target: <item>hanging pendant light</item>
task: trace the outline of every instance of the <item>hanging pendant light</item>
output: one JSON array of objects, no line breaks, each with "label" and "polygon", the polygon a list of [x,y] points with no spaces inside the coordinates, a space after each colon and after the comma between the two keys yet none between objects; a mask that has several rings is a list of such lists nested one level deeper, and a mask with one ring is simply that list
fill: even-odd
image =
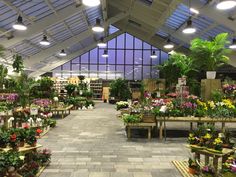
[{"label": "hanging pendant light", "polygon": [[232,41],[232,44],[228,47],[231,49],[236,49],[236,39],[235,37]]},{"label": "hanging pendant light", "polygon": [[221,0],[217,3],[216,7],[217,9],[222,10],[226,10],[236,7],[236,1],[234,0]]},{"label": "hanging pendant light", "polygon": [[44,35],[42,41],[40,41],[40,44],[46,46],[50,45],[50,42],[48,40],[46,35]]},{"label": "hanging pendant light", "polygon": [[19,15],[17,19],[17,22],[15,24],[14,23],[12,27],[17,30],[23,31],[27,29],[27,27],[28,26],[24,25],[23,20],[23,18]]},{"label": "hanging pendant light", "polygon": [[187,22],[187,24],[185,28],[184,28],[182,32],[186,34],[192,34],[196,32],[196,28],[193,27],[191,17]]},{"label": "hanging pendant light", "polygon": [[106,58],[110,55],[108,55],[108,52],[105,48],[103,55],[102,53],[102,57]]},{"label": "hanging pendant light", "polygon": [[82,0],[82,2],[85,6],[94,7],[100,5],[100,0]]},{"label": "hanging pendant light", "polygon": [[164,48],[169,49],[170,49],[174,48],[174,44],[171,42],[169,38],[168,37],[167,42],[164,46]]},{"label": "hanging pendant light", "polygon": [[154,50],[153,50],[151,55],[150,58],[152,59],[156,59],[157,57],[157,56]]},{"label": "hanging pendant light", "polygon": [[103,48],[107,46],[106,42],[104,42],[104,39],[103,36],[97,44],[98,47]]},{"label": "hanging pendant light", "polygon": [[92,28],[92,30],[95,32],[99,32],[100,33],[104,31],[104,27],[102,27],[101,22],[102,21],[98,18],[96,19],[96,23]]},{"label": "hanging pendant light", "polygon": [[67,54],[63,48],[59,54],[59,55],[63,57],[63,56],[67,56]]}]

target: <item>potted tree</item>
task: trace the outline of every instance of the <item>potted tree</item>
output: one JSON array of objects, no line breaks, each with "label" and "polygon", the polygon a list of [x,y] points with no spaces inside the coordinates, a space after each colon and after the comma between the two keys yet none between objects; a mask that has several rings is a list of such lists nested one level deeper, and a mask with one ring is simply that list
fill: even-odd
[{"label": "potted tree", "polygon": [[198,38],[192,40],[190,49],[191,51],[191,56],[193,59],[193,63],[196,68],[196,69],[206,71],[207,80],[208,79],[215,79],[216,75],[216,69],[229,61],[229,59],[226,55],[231,51],[225,47],[227,46],[225,45],[229,44],[228,37],[228,33],[221,33],[211,40],[205,40]]}]

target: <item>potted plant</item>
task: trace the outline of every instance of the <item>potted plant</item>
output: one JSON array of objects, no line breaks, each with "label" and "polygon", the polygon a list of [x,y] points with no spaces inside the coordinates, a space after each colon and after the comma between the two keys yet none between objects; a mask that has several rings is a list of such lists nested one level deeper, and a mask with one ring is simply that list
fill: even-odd
[{"label": "potted plant", "polygon": [[199,71],[206,71],[207,79],[215,79],[216,75],[216,69],[229,61],[229,59],[226,55],[231,51],[225,47],[227,46],[225,45],[229,44],[228,37],[228,33],[222,33],[218,35],[210,41],[197,38],[192,40],[190,49],[191,51],[191,57],[193,58],[193,62],[194,66],[196,66]]},{"label": "potted plant", "polygon": [[9,140],[9,133],[6,131],[1,131],[0,134],[0,148],[6,148],[8,144]]},{"label": "potted plant", "polygon": [[14,72],[19,73],[24,70],[22,69],[24,68],[22,56],[21,56],[17,54],[16,53],[13,57],[14,61],[12,65],[12,66],[14,70]]},{"label": "potted plant", "polygon": [[125,114],[122,116],[122,118],[125,124],[126,122],[126,124],[129,123],[137,123],[141,122],[141,116],[136,114],[135,115]]},{"label": "potted plant", "polygon": [[116,101],[126,101],[131,98],[130,86],[129,88],[127,81],[120,78],[115,80],[110,83],[110,97],[114,97]]},{"label": "potted plant", "polygon": [[30,145],[31,146],[36,146],[37,143],[36,132],[33,128],[31,128],[27,130],[26,133],[27,134],[26,139],[26,143]]},{"label": "potted plant", "polygon": [[189,172],[190,174],[195,175],[199,173],[199,167],[196,162],[196,161],[191,159],[190,157],[188,161]]},{"label": "potted plant", "polygon": [[9,132],[9,144],[12,149],[17,151],[19,147],[19,140],[17,134],[17,130],[15,129],[11,129]]},{"label": "potted plant", "polygon": [[67,93],[70,97],[76,89],[77,87],[77,85],[73,84],[69,84],[65,86],[66,91],[67,89]]},{"label": "potted plant", "polygon": [[18,136],[17,137],[19,141],[19,147],[24,147],[25,143],[26,134],[26,130],[24,129],[19,128],[18,130],[17,128],[17,134]]}]

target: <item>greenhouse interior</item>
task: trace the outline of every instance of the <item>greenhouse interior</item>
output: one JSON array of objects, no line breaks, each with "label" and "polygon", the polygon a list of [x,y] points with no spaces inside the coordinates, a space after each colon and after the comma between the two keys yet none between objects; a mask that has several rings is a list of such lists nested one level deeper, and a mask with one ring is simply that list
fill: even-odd
[{"label": "greenhouse interior", "polygon": [[236,177],[236,0],[65,0],[0,0],[0,177],[212,177]]}]

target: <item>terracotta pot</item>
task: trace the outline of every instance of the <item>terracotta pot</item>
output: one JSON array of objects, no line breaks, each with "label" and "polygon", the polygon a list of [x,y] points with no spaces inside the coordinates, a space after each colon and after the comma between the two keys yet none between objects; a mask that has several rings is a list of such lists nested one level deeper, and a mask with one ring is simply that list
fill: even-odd
[{"label": "terracotta pot", "polygon": [[193,175],[197,174],[197,173],[196,169],[194,169],[190,167],[189,168],[189,173]]}]

